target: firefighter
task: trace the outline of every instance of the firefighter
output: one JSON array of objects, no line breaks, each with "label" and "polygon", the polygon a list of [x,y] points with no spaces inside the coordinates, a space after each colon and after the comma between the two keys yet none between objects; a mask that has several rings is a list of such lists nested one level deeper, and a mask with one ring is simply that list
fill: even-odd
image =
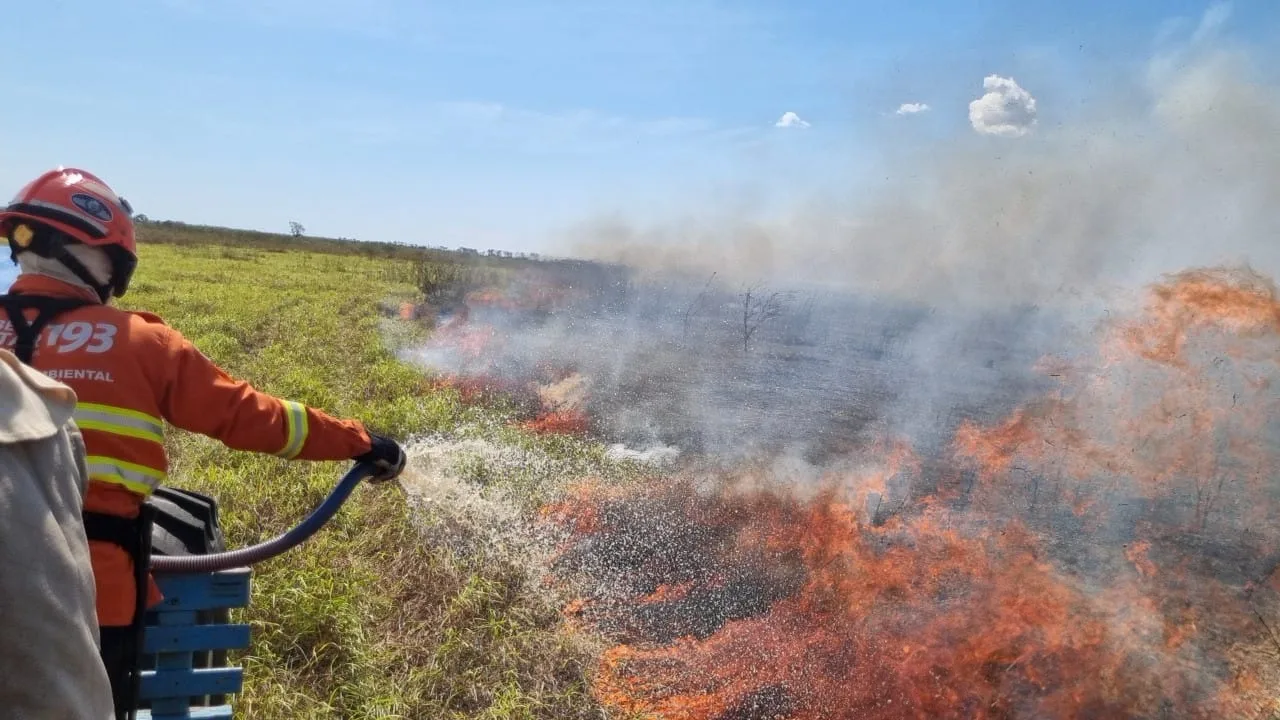
[{"label": "firefighter", "polygon": [[167,459],[163,444],[164,423],[217,439],[232,449],[272,454],[290,460],[353,460],[371,462],[377,469],[373,482],[393,480],[402,471],[406,458],[396,441],[369,432],[359,421],[337,419],[318,410],[257,391],[246,382],[233,379],[157,315],[114,308],[110,300],[125,295],[137,261],[131,206],[96,176],[83,170],[62,167],[42,174],[21,189],[0,216],[0,227],[21,270],[7,294],[0,297],[0,347],[9,348],[23,361],[72,387],[78,398],[74,418],[84,436],[90,480],[84,503],[84,518],[94,573],[103,655],[121,717],[136,704],[136,661],[144,611],[162,598],[146,567],[149,555],[149,494],[166,480]]}]

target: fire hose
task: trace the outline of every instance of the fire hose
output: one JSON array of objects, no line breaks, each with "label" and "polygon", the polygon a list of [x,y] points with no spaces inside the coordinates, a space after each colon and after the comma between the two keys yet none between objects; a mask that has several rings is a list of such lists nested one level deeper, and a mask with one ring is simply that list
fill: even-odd
[{"label": "fire hose", "polygon": [[347,472],[321,504],[296,526],[272,539],[247,547],[234,550],[203,555],[177,556],[152,556],[150,566],[153,573],[162,574],[215,572],[232,568],[249,566],[280,555],[307,540],[329,521],[361,481],[375,474],[371,463],[358,463]]}]

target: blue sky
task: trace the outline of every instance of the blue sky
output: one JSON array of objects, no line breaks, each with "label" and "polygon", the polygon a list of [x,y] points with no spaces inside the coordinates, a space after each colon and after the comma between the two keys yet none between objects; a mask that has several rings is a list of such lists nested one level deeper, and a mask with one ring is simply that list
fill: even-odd
[{"label": "blue sky", "polygon": [[[39,0],[6,8],[2,71],[9,102],[0,120],[0,188],[15,190],[32,175],[57,164],[80,165],[102,176],[150,217],[282,231],[295,219],[317,234],[454,246],[547,251],[564,227],[608,213],[647,219],[721,203],[783,205],[813,193],[850,191],[875,178],[878,141],[921,142],[972,131],[967,108],[991,73],[1011,78],[1036,98],[1038,123],[1062,123],[1098,95],[1098,80],[1140,67],[1168,36],[1193,32],[1211,5],[1183,0],[988,0],[885,3],[829,1],[603,0],[429,2],[425,0]],[[1271,0],[1232,3],[1224,27],[1233,37],[1275,45],[1278,15]],[[774,127],[785,111],[796,113],[808,127]],[[895,114],[901,103],[927,103],[928,112]]]}]

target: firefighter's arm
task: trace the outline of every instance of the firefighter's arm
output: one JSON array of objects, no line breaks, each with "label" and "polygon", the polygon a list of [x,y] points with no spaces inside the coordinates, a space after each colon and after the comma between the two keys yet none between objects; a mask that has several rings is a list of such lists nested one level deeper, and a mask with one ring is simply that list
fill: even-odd
[{"label": "firefighter's arm", "polygon": [[162,385],[157,388],[161,411],[166,420],[179,428],[213,437],[233,449],[266,453],[289,459],[314,460],[340,460],[353,458],[371,450],[371,437],[359,421],[337,419],[321,411],[258,391],[247,382],[232,378],[174,329],[165,326],[159,335]]}]

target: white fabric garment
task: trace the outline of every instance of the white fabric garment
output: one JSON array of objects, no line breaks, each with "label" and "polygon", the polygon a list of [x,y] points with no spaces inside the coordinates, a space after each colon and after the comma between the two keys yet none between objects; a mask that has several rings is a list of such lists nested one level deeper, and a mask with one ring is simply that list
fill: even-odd
[{"label": "white fabric garment", "polygon": [[[90,288],[79,277],[59,261],[39,256],[32,252],[23,252],[17,256],[22,274],[38,274],[47,276],[83,287]],[[101,284],[108,282],[112,273],[111,262],[105,250],[87,245],[73,244],[67,246],[67,250],[88,269],[90,273]]]},{"label": "white fabric garment", "polygon": [[71,388],[21,363],[10,351],[0,349],[0,717],[21,719],[110,720],[114,717],[109,681],[99,655],[94,579],[81,512],[88,476],[83,439],[71,416],[77,399]]}]

